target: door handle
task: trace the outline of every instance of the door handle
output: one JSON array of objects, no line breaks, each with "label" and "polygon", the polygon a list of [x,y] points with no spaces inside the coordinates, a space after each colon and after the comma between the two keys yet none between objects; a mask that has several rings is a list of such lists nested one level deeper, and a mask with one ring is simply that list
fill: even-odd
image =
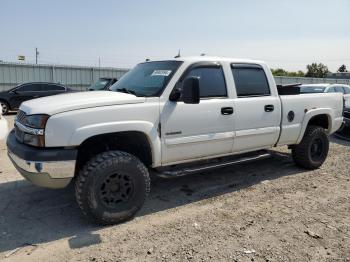
[{"label": "door handle", "polygon": [[274,105],[265,105],[264,109],[265,109],[266,112],[270,112],[274,111]]},{"label": "door handle", "polygon": [[224,115],[229,115],[233,114],[234,111],[232,107],[225,107],[221,108],[221,114]]}]

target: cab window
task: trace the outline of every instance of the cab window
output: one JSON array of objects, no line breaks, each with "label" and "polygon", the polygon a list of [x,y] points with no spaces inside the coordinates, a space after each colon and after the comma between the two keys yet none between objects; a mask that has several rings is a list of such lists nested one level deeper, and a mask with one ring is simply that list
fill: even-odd
[{"label": "cab window", "polygon": [[225,80],[223,72],[221,66],[216,66],[210,67],[212,66],[204,67],[199,67],[191,69],[188,73],[186,77],[195,77],[199,78],[199,82],[200,96],[201,98],[220,97],[227,97],[227,93]]},{"label": "cab window", "polygon": [[234,80],[238,97],[247,97],[266,96],[270,96],[270,90],[268,82],[264,70],[260,66],[256,65],[244,65],[232,64],[231,68]]}]

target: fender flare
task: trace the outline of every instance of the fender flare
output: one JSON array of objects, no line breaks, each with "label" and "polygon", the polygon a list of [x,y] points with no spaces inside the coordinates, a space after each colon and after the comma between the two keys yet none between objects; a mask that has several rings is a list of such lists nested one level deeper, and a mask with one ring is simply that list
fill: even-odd
[{"label": "fender flare", "polygon": [[151,149],[152,161],[152,166],[160,165],[161,161],[161,143],[157,128],[154,124],[146,121],[119,121],[117,122],[112,122],[96,124],[84,126],[75,130],[70,139],[69,144],[81,145],[84,141],[94,136],[114,133],[123,132],[138,132],[143,133],[146,137],[149,143]]},{"label": "fender flare", "polygon": [[301,128],[299,136],[297,140],[297,144],[299,144],[301,141],[303,137],[310,120],[314,117],[320,115],[326,115],[328,118],[328,126],[327,133],[329,133],[332,128],[333,123],[332,120],[333,116],[333,112],[332,109],[328,108],[315,108],[317,109],[313,109],[309,110],[305,113]]}]

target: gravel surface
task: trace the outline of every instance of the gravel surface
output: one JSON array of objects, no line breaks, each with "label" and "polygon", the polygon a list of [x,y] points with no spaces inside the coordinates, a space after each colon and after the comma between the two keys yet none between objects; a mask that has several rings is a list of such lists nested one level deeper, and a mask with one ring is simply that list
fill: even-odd
[{"label": "gravel surface", "polygon": [[[133,220],[119,225],[104,227],[98,227],[90,224],[82,218],[75,202],[73,186],[63,190],[51,190],[36,187],[23,180],[7,158],[4,140],[0,142],[0,260],[9,261],[215,261],[350,261],[350,143],[333,138],[329,156],[322,168],[314,171],[306,171],[295,166],[286,148],[277,148],[276,153],[270,159],[190,176],[167,180],[158,178],[153,179],[151,194],[144,207]],[[8,119],[11,126],[15,116],[11,115]]]}]

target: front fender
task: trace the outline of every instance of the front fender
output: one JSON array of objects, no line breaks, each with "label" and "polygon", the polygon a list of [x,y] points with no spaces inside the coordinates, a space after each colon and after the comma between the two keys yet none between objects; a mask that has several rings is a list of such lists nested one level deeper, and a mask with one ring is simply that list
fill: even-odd
[{"label": "front fender", "polygon": [[141,132],[146,136],[150,145],[152,152],[153,165],[159,165],[161,161],[160,154],[161,156],[161,144],[160,139],[158,135],[157,127],[152,123],[145,121],[127,121],[123,122],[113,122],[94,124],[86,126],[76,129],[69,140],[69,144],[74,145],[79,145],[89,138],[94,136],[112,133],[131,131]]}]

